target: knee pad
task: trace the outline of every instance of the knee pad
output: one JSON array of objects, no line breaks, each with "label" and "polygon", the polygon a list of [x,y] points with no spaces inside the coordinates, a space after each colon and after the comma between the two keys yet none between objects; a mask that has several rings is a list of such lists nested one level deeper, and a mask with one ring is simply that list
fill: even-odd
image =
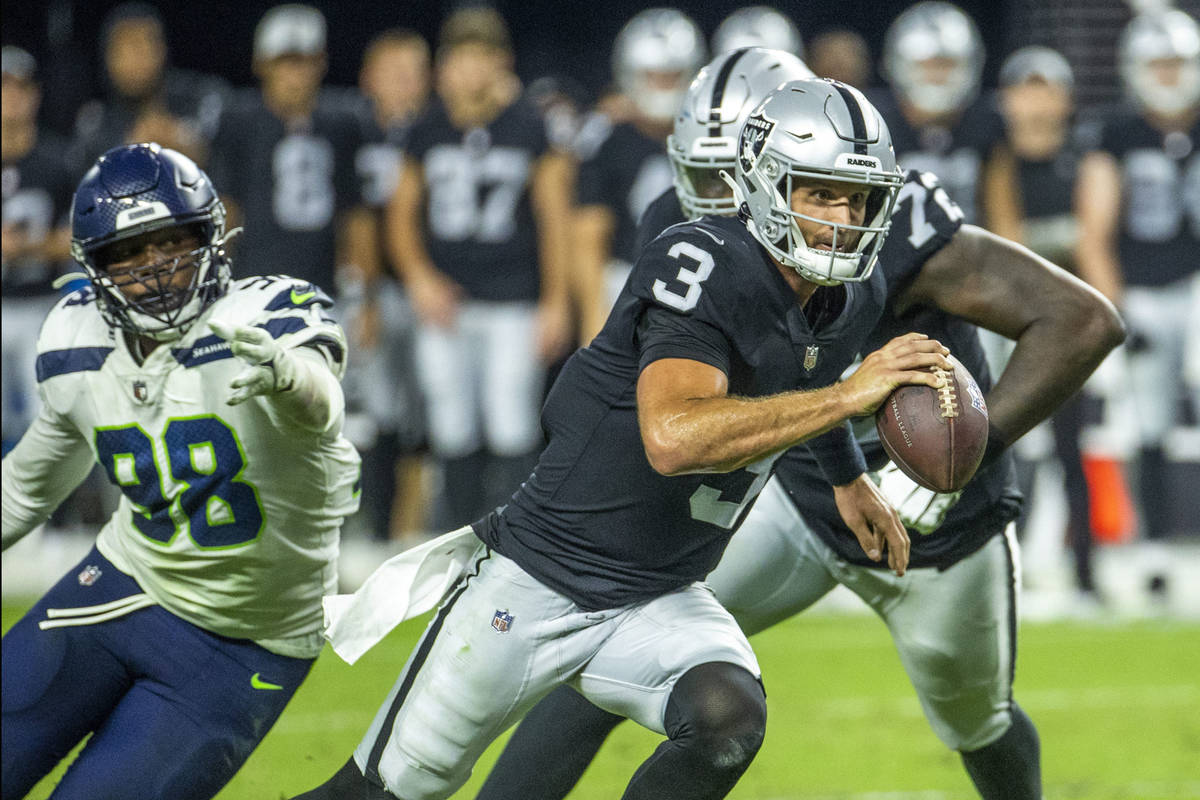
[{"label": "knee pad", "polygon": [[744,668],[728,662],[711,662],[691,668],[677,682],[667,703],[664,724],[670,739],[682,747],[692,750],[717,768],[744,770],[753,759],[762,743],[765,732],[766,716],[765,693],[759,680]]}]

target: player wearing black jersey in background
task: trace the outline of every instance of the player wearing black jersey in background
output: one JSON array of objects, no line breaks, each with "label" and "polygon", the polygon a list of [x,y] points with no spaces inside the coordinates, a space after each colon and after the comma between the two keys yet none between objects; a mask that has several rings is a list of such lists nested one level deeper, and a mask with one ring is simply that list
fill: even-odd
[{"label": "player wearing black jersey in background", "polygon": [[[488,743],[555,686],[569,684],[600,705],[669,737],[634,774],[626,799],[724,798],[758,750],[765,726],[765,699],[755,659],[741,631],[699,580],[714,566],[784,448],[828,430],[821,452],[852,459],[846,418],[871,412],[899,383],[937,384],[930,366],[948,366],[943,346],[917,333],[899,337],[868,356],[850,379],[834,384],[877,319],[885,287],[874,266],[900,184],[884,122],[861,94],[839,83],[810,80],[786,83],[768,97],[745,127],[734,177],[749,199],[747,220],[713,217],[668,229],[642,252],[602,332],[568,361],[547,400],[542,420],[550,439],[535,471],[507,505],[473,526],[484,544],[437,614],[354,756],[326,783],[304,798],[364,797],[436,800],[460,787]],[[857,519],[863,549],[901,573],[906,568],[908,539],[870,480],[862,476],[837,490],[840,506]]]},{"label": "player wearing black jersey in background", "polygon": [[506,23],[494,9],[468,8],[451,14],[442,25],[436,59],[436,99],[409,133],[400,181],[388,218],[390,247],[417,315],[416,366],[425,397],[430,447],[443,468],[446,518],[434,522],[447,528],[467,523],[503,502],[528,474],[542,439],[537,413],[544,395],[545,367],[565,350],[568,334],[566,271],[569,254],[567,218],[570,206],[570,161],[548,141],[544,119],[523,92],[512,68],[512,50]]},{"label": "player wearing black jersey in background", "polygon": [[614,41],[612,58],[614,81],[633,111],[629,119],[616,122],[592,153],[583,155],[576,183],[576,207],[572,216],[572,277],[579,305],[581,343],[586,345],[602,327],[637,255],[633,246],[639,220],[649,203],[671,185],[671,167],[663,148],[674,115],[693,77],[705,59],[705,43],[700,29],[686,14],[672,8],[652,8],[638,14],[626,23]]},{"label": "player wearing black jersey in background", "polygon": [[[718,599],[751,635],[806,609],[841,583],[860,595],[887,624],[933,729],[948,746],[956,749],[981,795],[988,800],[1041,800],[1039,742],[1033,724],[1012,699],[1019,561],[1009,526],[1021,504],[1006,446],[1051,412],[1121,339],[1121,325],[1110,306],[1096,293],[1031,252],[973,226],[962,226],[963,215],[930,173],[909,172],[878,266],[887,276],[888,299],[882,319],[869,337],[868,349],[900,331],[917,330],[945,341],[987,392],[993,432],[984,465],[962,493],[940,496],[919,487],[889,464],[879,475],[880,487],[913,532],[911,569],[900,579],[865,557],[843,522],[833,486],[860,474],[851,466],[840,474],[817,462],[807,447],[789,449],[708,581]],[[568,793],[620,717],[596,707],[568,687],[560,687],[530,712],[509,742],[476,800],[557,799]],[[642,218],[641,245],[691,212],[732,213],[733,199],[699,194],[720,170],[734,167],[731,156],[701,162],[693,153],[722,152],[717,144],[737,127],[728,123],[711,132],[701,121],[716,117],[734,122],[742,96],[713,93],[713,81],[753,86],[753,78],[721,58],[702,70],[677,118],[670,151],[677,170],[676,190],[659,197]],[[976,323],[1016,340],[1011,366],[994,386],[980,346]],[[887,461],[870,425],[859,441],[874,470]],[[697,107],[720,96],[711,113],[697,113]],[[763,67],[746,59],[742,68]]]},{"label": "player wearing black jersey in background", "polygon": [[373,246],[374,218],[364,204],[355,159],[363,140],[362,122],[346,99],[321,86],[326,68],[326,31],[324,15],[310,6],[287,4],[270,9],[257,24],[254,45],[254,69],[261,87],[237,94],[223,113],[213,143],[208,171],[221,190],[232,219],[245,226],[236,246],[235,278],[245,277],[252,268],[258,274],[284,273],[313,283],[335,296],[341,284],[339,273],[349,273],[351,264],[369,278],[378,271]]},{"label": "player wearing black jersey in background", "polygon": [[37,413],[39,403],[35,371],[36,343],[41,322],[57,297],[52,283],[69,254],[70,231],[66,223],[75,180],[62,158],[66,143],[38,127],[37,118],[41,97],[34,58],[26,51],[12,45],[2,49],[3,100],[0,104],[0,155],[3,167],[3,227],[0,293],[4,320],[2,346],[4,369],[2,391],[3,448],[6,452],[17,441]]},{"label": "player wearing black jersey in background", "polygon": [[1192,331],[1200,308],[1200,25],[1183,10],[1170,10],[1136,16],[1122,33],[1119,69],[1134,110],[1122,110],[1103,121],[1080,168],[1077,209],[1081,229],[1077,254],[1079,271],[1121,309],[1131,332],[1125,349],[1128,365],[1119,382],[1120,390],[1131,393],[1135,406],[1134,423],[1140,438],[1137,462],[1139,508],[1142,536],[1153,544],[1146,548],[1150,595],[1165,599],[1165,572],[1169,555],[1159,542],[1172,533],[1171,498],[1167,495],[1170,435],[1174,427],[1184,425],[1186,405],[1191,404],[1193,425],[1200,417],[1200,342]]}]

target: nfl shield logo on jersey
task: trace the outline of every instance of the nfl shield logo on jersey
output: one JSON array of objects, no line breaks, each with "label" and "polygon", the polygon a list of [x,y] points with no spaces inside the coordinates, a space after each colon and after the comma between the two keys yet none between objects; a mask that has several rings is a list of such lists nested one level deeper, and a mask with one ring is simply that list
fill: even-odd
[{"label": "nfl shield logo on jersey", "polygon": [[494,629],[499,632],[504,633],[509,631],[513,622],[514,617],[505,610],[496,610],[491,624]]},{"label": "nfl shield logo on jersey", "polygon": [[95,565],[87,565],[78,575],[78,581],[81,586],[92,586],[98,579],[103,572]]},{"label": "nfl shield logo on jersey", "polygon": [[803,365],[805,372],[811,372],[816,366],[819,354],[819,346],[815,345],[810,345],[806,347]]},{"label": "nfl shield logo on jersey", "polygon": [[132,391],[135,399],[140,403],[144,403],[146,400],[148,395],[148,391],[146,382],[141,380],[135,380],[132,384]]}]

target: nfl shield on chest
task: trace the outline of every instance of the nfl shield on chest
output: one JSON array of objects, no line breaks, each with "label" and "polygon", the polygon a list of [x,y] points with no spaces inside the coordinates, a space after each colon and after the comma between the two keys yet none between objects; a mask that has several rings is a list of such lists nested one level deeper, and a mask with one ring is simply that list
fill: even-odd
[{"label": "nfl shield on chest", "polygon": [[491,624],[494,629],[499,632],[504,633],[509,631],[513,622],[514,617],[505,610],[496,610]]}]

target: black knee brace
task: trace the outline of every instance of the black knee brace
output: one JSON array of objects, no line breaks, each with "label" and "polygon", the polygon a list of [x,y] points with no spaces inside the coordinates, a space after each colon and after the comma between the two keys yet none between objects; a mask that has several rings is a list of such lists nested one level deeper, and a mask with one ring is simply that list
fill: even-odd
[{"label": "black knee brace", "polygon": [[740,774],[753,759],[762,743],[765,732],[766,714],[765,694],[760,682],[742,667],[727,662],[711,662],[692,668],[680,678],[668,700],[664,722],[668,734],[673,742],[696,753],[718,770],[732,770]]}]

